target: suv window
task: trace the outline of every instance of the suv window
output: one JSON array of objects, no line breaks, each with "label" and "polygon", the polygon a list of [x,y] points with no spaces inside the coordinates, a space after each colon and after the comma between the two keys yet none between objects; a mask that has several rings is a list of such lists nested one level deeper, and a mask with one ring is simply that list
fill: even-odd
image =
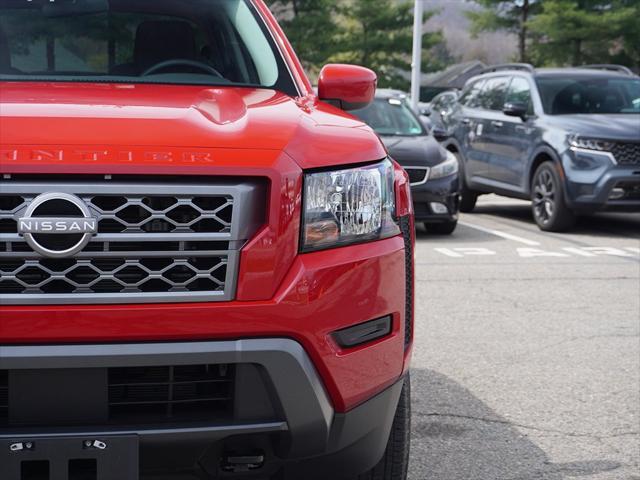
[{"label": "suv window", "polygon": [[462,94],[459,100],[460,104],[464,105],[470,108],[474,108],[478,107],[477,100],[478,95],[482,88],[485,82],[483,78],[469,85]]},{"label": "suv window", "polygon": [[528,107],[528,113],[532,114],[531,88],[529,83],[524,77],[513,77],[508,90],[504,104],[505,103],[522,103]]},{"label": "suv window", "polygon": [[441,105],[443,102],[444,97],[442,96],[438,96],[435,100],[431,102],[431,105],[432,109],[436,110],[440,109]]},{"label": "suv window", "polygon": [[448,92],[441,95],[437,100],[437,108],[442,109],[450,107],[456,102],[457,98],[457,94],[454,92]]},{"label": "suv window", "polygon": [[264,24],[248,0],[191,0],[186,3],[181,0],[55,0],[0,0],[0,76],[12,80],[111,81],[187,84],[244,85],[272,87],[295,93],[295,86]]},{"label": "suv window", "polygon": [[541,77],[536,79],[545,113],[553,115],[574,114],[640,114],[640,80],[636,77],[621,77],[583,76],[577,78],[557,77]]},{"label": "suv window", "polygon": [[478,107],[489,110],[502,111],[505,102],[505,98],[509,82],[509,77],[506,76],[502,77],[492,77],[487,80],[478,96]]}]

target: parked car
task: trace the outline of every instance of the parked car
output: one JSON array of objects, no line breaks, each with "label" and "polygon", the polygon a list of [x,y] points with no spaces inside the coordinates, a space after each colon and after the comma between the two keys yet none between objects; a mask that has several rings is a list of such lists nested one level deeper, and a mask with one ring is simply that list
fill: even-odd
[{"label": "parked car", "polygon": [[407,95],[400,91],[379,89],[376,93],[375,101],[368,106],[351,112],[372,127],[380,136],[391,156],[403,166],[409,174],[416,221],[423,222],[428,231],[439,234],[450,234],[456,229],[459,206],[459,196],[458,161],[453,154],[440,146],[437,141],[425,128],[407,101]]},{"label": "parked car", "polygon": [[625,68],[610,65],[559,69],[537,69],[525,64],[496,66],[468,82],[450,118],[452,136],[443,145],[460,159],[462,170],[462,190],[461,211],[472,212],[479,194],[491,192],[532,201],[533,218],[543,231],[565,231],[573,225],[577,215],[588,214],[601,210],[640,211],[640,79]]},{"label": "parked car", "polygon": [[376,134],[344,111],[363,107],[373,100],[377,76],[367,68],[345,65],[325,65],[315,95],[305,73],[263,0],[32,0],[0,0],[0,477],[4,480],[84,478],[122,480],[221,478],[331,479],[335,478],[405,480],[409,453],[410,399],[409,365],[413,338],[413,224],[408,174],[390,158]]},{"label": "parked car", "polygon": [[460,94],[460,92],[456,90],[450,90],[441,93],[434,97],[428,106],[421,108],[420,115],[428,118],[432,129],[434,128],[446,131],[449,125],[449,117],[453,110],[456,102]]},{"label": "parked car", "polygon": [[431,107],[430,103],[418,102],[417,109],[417,113],[421,122],[427,131],[430,133],[433,127],[433,124],[430,118],[431,112]]}]

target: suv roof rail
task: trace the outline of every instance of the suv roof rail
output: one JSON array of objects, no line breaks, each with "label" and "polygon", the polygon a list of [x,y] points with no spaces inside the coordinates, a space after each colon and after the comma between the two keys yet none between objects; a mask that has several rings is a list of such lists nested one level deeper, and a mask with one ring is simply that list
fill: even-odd
[{"label": "suv roof rail", "polygon": [[488,67],[481,71],[480,74],[484,74],[487,73],[500,71],[505,70],[522,70],[526,71],[530,73],[535,73],[535,69],[533,65],[526,63],[504,63],[506,64],[501,64]]},{"label": "suv roof rail", "polygon": [[629,75],[635,75],[628,67],[622,65],[612,64],[591,64],[589,65],[584,65],[577,67],[583,69],[593,69],[602,70],[615,71]]}]

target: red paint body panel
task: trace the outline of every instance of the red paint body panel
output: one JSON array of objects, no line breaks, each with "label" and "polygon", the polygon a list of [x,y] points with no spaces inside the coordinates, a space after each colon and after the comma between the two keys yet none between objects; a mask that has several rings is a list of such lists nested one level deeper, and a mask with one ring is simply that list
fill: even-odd
[{"label": "red paint body panel", "polygon": [[339,101],[342,107],[348,110],[354,110],[359,108],[363,108],[373,101],[375,94],[377,82],[377,77],[375,73],[369,69],[359,66],[339,64],[329,64],[322,69],[319,76],[318,87],[318,95],[321,100],[334,101]]},{"label": "red paint body panel", "polygon": [[[401,237],[302,255],[298,255],[303,170],[372,162],[386,157],[386,151],[376,135],[360,121],[345,112],[319,101],[290,45],[262,0],[253,1],[275,37],[296,82],[301,97],[293,98],[269,89],[135,84],[96,84],[36,82],[3,82],[0,86],[0,174],[74,175],[78,174],[185,175],[262,178],[268,185],[267,221],[241,251],[236,300],[231,302],[182,304],[25,306],[0,305],[0,344],[34,344],[233,339],[251,337],[290,337],[300,342],[311,356],[338,411],[348,410],[396,381],[409,364],[404,341],[405,290],[404,243]],[[394,318],[392,334],[379,342],[342,352],[328,336],[335,330],[390,314]],[[397,165],[396,194],[399,214],[410,214],[412,208],[406,175]]]},{"label": "red paint body panel", "polygon": [[[64,172],[109,173],[125,164],[144,164],[151,173],[166,173],[165,167],[180,166],[199,174],[198,168],[204,166],[211,168],[225,163],[225,152],[220,151],[212,158],[190,157],[186,158],[166,155],[167,147],[188,148],[196,152],[202,148],[233,150],[285,150],[302,169],[367,162],[386,157],[385,149],[370,129],[350,115],[321,103],[303,105],[283,94],[270,90],[247,88],[209,88],[198,86],[4,82],[0,90],[0,167],[3,172],[41,171],[45,173],[60,169]],[[126,154],[134,147],[143,151],[143,157],[129,158]],[[77,154],[83,150],[96,151],[96,156]],[[245,157],[248,162],[255,154],[246,152]]]},{"label": "red paint body panel", "polygon": [[[404,283],[397,280],[404,276],[404,252],[402,238],[396,237],[387,240],[298,256],[276,296],[269,301],[196,304],[64,306],[2,306],[0,313],[0,340],[5,344],[80,343],[228,339],[258,337],[287,337],[299,341],[309,353],[322,377],[338,411],[349,409],[395,381],[402,374],[404,345],[403,329]],[[377,343],[347,352],[339,350],[328,335],[335,330],[390,314],[394,315],[394,330],[392,335]]]}]

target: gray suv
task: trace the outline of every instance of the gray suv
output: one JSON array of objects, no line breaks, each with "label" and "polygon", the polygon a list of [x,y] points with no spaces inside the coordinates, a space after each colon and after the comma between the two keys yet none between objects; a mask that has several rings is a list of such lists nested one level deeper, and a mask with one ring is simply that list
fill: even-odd
[{"label": "gray suv", "polygon": [[603,210],[640,211],[640,78],[624,67],[603,65],[558,69],[536,69],[526,64],[509,64],[491,68],[468,81],[449,119],[444,147],[459,157],[462,173],[461,212],[472,212],[479,194],[492,193],[531,200],[533,216],[540,229],[548,231],[562,231],[570,228],[578,215]]}]

